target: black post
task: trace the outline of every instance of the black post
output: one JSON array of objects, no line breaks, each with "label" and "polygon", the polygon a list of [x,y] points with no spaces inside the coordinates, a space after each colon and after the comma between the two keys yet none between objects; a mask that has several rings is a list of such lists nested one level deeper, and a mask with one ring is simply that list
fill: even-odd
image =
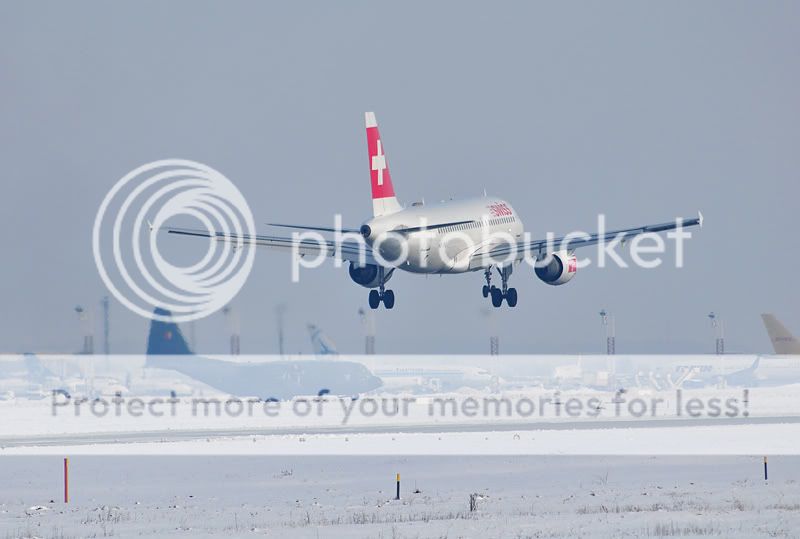
[{"label": "black post", "polygon": [[764,480],[767,481],[768,479],[768,465],[767,458],[765,455],[764,460]]},{"label": "black post", "polygon": [[396,475],[396,500],[400,500],[400,475],[398,472]]}]

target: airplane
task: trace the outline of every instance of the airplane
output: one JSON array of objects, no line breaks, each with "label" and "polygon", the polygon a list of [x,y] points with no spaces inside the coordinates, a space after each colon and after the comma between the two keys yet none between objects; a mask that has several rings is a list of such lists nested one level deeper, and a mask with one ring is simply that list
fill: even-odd
[{"label": "airplane", "polygon": [[431,392],[454,391],[465,387],[479,389],[485,389],[500,381],[498,377],[492,375],[490,370],[484,368],[461,365],[455,365],[451,367],[437,367],[386,365],[372,367],[373,373],[383,381],[383,387],[388,390],[408,390],[416,393],[421,392]]},{"label": "airplane", "polygon": [[178,325],[173,322],[160,321],[171,317],[171,312],[162,308],[156,308],[148,337],[146,367],[176,371],[223,392],[240,397],[254,397],[273,400],[287,400],[300,396],[314,396],[324,393],[355,396],[381,387],[382,381],[360,363],[340,360],[286,360],[262,362],[233,362],[195,355],[188,345]]},{"label": "airplane", "polygon": [[[623,241],[641,234],[667,231],[681,227],[702,226],[702,213],[694,218],[679,218],[674,221],[587,235],[577,238],[566,237],[532,241],[525,233],[522,220],[509,201],[487,196],[478,198],[447,201],[432,205],[416,202],[407,207],[402,206],[396,196],[385,149],[374,112],[365,112],[365,119],[372,198],[372,217],[365,220],[359,228],[338,228],[278,223],[267,223],[272,226],[301,230],[342,234],[337,240],[313,241],[293,237],[264,235],[252,236],[197,229],[166,227],[168,233],[209,238],[221,241],[294,251],[303,256],[333,256],[349,263],[349,275],[354,282],[370,290],[368,300],[370,308],[377,309],[382,302],[387,310],[395,306],[395,293],[385,286],[396,270],[422,274],[455,274],[482,271],[485,280],[482,290],[483,298],[490,297],[493,307],[501,307],[504,301],[510,307],[516,307],[518,300],[517,290],[507,284],[514,268],[529,255],[535,255],[534,273],[546,284],[556,286],[567,284],[577,272],[576,248],[617,240]],[[497,271],[501,282],[499,287],[492,284],[492,269]],[[390,239],[405,239],[408,250],[406,257],[399,242]]]},{"label": "airplane", "polygon": [[761,314],[763,322],[773,346],[775,354],[780,355],[796,355],[800,354],[800,341],[772,314]]},{"label": "airplane", "polygon": [[25,353],[21,355],[0,355],[0,400],[7,400],[13,397],[43,398],[49,394],[44,388],[58,378],[41,361],[35,353]]}]

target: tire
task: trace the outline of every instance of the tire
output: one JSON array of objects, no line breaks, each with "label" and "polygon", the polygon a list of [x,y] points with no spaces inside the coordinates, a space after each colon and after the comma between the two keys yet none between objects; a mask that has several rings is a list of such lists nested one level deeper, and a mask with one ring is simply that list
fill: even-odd
[{"label": "tire", "polygon": [[482,292],[484,298],[486,298],[489,296],[490,290],[489,286],[487,285],[483,285]]},{"label": "tire", "polygon": [[395,298],[394,294],[392,290],[385,290],[383,298],[384,305],[388,310],[394,308]]},{"label": "tire", "polygon": [[495,287],[493,287],[491,291],[491,295],[492,305],[497,308],[501,306],[503,299],[503,295],[501,290]]},{"label": "tire", "polygon": [[506,301],[509,307],[516,307],[518,298],[517,292],[515,288],[508,288],[506,296]]},{"label": "tire", "polygon": [[378,290],[371,290],[369,293],[368,301],[371,309],[377,309],[380,304],[381,299]]}]

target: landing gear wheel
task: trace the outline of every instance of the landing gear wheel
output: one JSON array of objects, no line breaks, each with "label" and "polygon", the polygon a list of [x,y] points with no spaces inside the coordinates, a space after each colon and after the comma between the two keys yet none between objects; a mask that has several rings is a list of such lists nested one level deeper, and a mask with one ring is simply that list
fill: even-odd
[{"label": "landing gear wheel", "polygon": [[491,297],[492,305],[497,308],[502,305],[503,297],[502,291],[498,288],[492,286],[491,293]]},{"label": "landing gear wheel", "polygon": [[509,288],[506,293],[506,301],[509,307],[516,307],[518,298],[516,288]]},{"label": "landing gear wheel", "polygon": [[484,285],[482,291],[483,297],[486,298],[489,296],[490,290],[489,286],[488,285]]},{"label": "landing gear wheel", "polygon": [[384,305],[387,309],[392,309],[395,302],[395,298],[394,294],[392,290],[386,290],[383,295],[383,299]]},{"label": "landing gear wheel", "polygon": [[380,293],[376,290],[370,290],[369,295],[368,301],[371,309],[377,309],[379,305],[381,300]]}]

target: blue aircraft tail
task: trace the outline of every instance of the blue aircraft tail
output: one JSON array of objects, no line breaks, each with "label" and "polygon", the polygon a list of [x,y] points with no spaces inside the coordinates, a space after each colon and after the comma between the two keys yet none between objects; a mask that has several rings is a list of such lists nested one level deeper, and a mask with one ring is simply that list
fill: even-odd
[{"label": "blue aircraft tail", "polygon": [[[187,343],[178,325],[173,322],[163,322],[154,318],[151,323],[147,346],[147,355],[184,355],[193,353]],[[171,312],[162,308],[156,308],[153,313],[165,317],[171,317]]]}]

